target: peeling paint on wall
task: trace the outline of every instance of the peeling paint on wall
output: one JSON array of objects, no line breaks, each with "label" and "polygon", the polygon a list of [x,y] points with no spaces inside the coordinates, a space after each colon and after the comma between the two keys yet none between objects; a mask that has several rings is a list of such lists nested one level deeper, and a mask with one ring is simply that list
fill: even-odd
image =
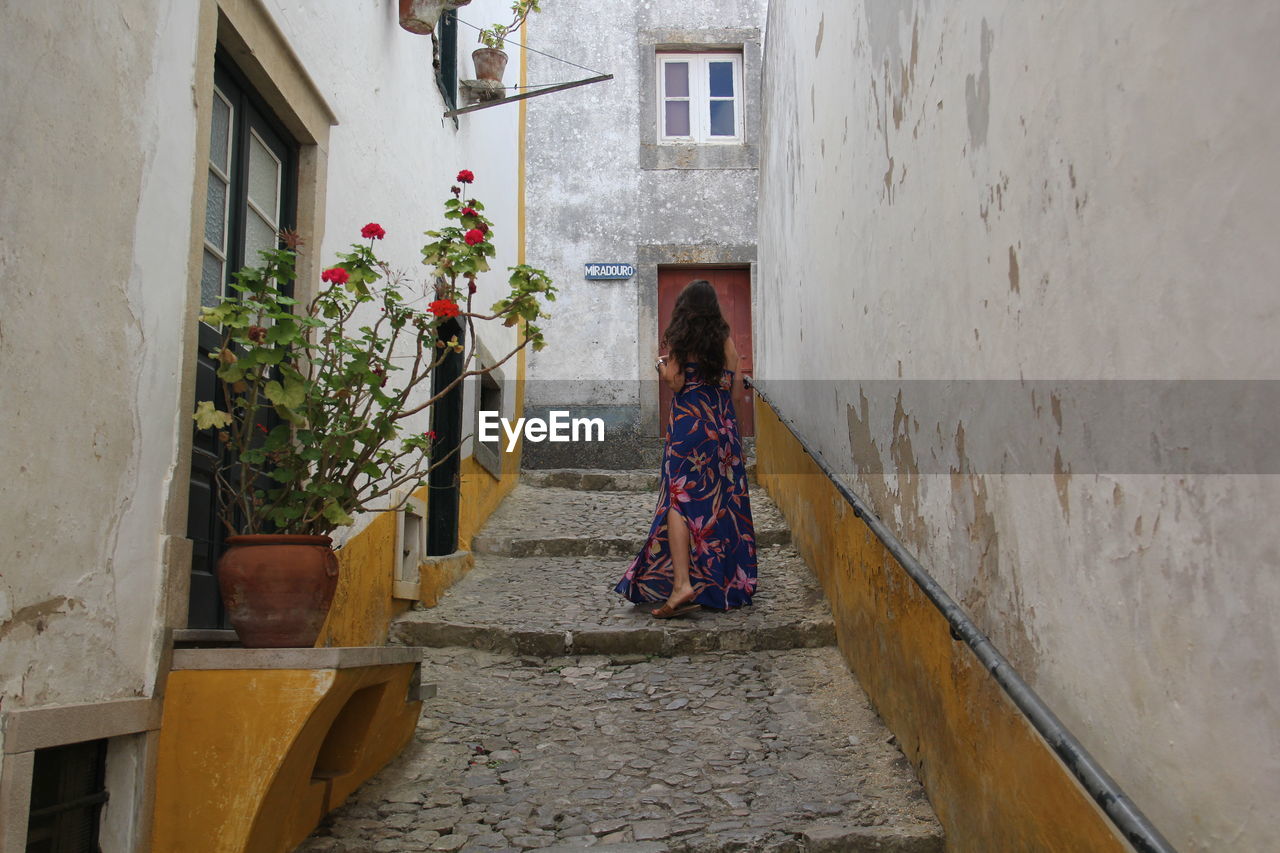
[{"label": "peeling paint on wall", "polygon": [[974,150],[985,146],[990,122],[991,85],[990,74],[990,56],[994,41],[994,35],[984,17],[981,24],[980,60],[981,68],[976,78],[972,73],[966,77],[965,95],[969,130],[969,140]]}]

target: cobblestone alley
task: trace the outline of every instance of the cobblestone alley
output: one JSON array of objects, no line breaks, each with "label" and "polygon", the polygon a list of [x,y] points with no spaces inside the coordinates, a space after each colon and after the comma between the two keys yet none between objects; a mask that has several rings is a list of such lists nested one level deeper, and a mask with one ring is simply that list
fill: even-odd
[{"label": "cobblestone alley", "polygon": [[407,613],[392,628],[393,641],[426,647],[422,682],[438,685],[438,696],[426,701],[415,739],[402,755],[329,817],[299,850],[308,853],[578,849],[643,853],[666,851],[941,851],[942,833],[922,789],[835,648],[833,623],[820,589],[792,545],[782,516],[761,490],[752,491],[752,504],[760,543],[760,590],[752,607],[735,613],[702,612],[689,618],[658,622],[611,591],[642,540],[654,502],[656,475],[646,472],[529,471],[474,543],[477,565],[435,608]]}]

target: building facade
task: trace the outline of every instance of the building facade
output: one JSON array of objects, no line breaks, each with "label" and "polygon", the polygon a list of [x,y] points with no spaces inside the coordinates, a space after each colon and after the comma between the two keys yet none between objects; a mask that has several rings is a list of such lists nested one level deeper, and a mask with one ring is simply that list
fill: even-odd
[{"label": "building facade", "polygon": [[[212,689],[202,667],[176,665],[191,637],[224,626],[214,599],[207,481],[192,420],[202,356],[199,308],[216,300],[233,271],[275,241],[278,228],[295,228],[305,239],[297,285],[303,297],[369,221],[387,229],[378,253],[393,267],[421,280],[422,231],[443,225],[443,203],[459,169],[471,169],[495,228],[495,271],[523,261],[521,107],[511,105],[446,119],[456,97],[456,77],[471,77],[468,38],[453,43],[402,29],[394,2],[293,4],[271,0],[127,1],[119,3],[6,4],[0,79],[4,163],[0,169],[0,362],[6,366],[0,409],[0,542],[0,851],[25,850],[30,839],[94,829],[104,852],[194,848],[192,838],[216,839],[217,849],[285,849],[285,834],[267,845],[255,833],[304,833],[334,791],[309,774],[344,725],[365,722],[346,699],[373,670],[333,650],[264,668],[246,686]],[[404,514],[370,513],[338,536],[344,572],[321,646],[380,646],[391,615],[446,581],[399,571]],[[514,482],[516,463],[497,458],[480,465],[469,442],[463,447],[460,544]],[[293,678],[316,687],[313,705],[329,729],[283,728]],[[403,743],[405,712],[386,700],[400,730],[361,752],[359,772],[367,776]],[[504,366],[489,403],[513,412],[523,355]],[[202,696],[226,701],[228,691],[259,712],[233,724],[233,714],[200,717]],[[500,0],[474,0],[458,17],[483,27],[510,15]],[[46,794],[78,774],[89,780],[72,821],[67,802],[45,803]],[[237,804],[220,815],[190,811],[211,784]],[[484,330],[480,348],[497,356],[515,344],[515,329]],[[480,278],[480,301],[504,294],[506,275]],[[399,708],[414,707],[406,683],[413,664],[398,665]],[[513,81],[521,72],[519,38],[508,41]],[[203,744],[207,751],[193,774],[179,762]],[[234,753],[235,744],[259,744],[256,763]],[[473,417],[479,390],[471,384],[463,418]],[[303,764],[294,797],[284,777]],[[169,776],[163,802],[157,801],[157,774]],[[266,742],[285,744],[272,765]],[[161,838],[164,822],[186,834]],[[182,701],[165,703],[180,681]]]},{"label": "building facade", "polygon": [[[759,89],[764,0],[706,0],[609,5],[608,15],[584,0],[551,3],[531,24],[529,45],[544,53],[614,77],[555,97],[532,99],[529,109],[529,249],[564,286],[546,327],[553,343],[531,358],[527,396],[532,413],[558,408],[605,419],[607,442],[528,446],[524,464],[537,467],[630,466],[655,463],[662,408],[654,367],[661,330],[678,289],[693,278],[712,278],[726,304],[741,353],[749,358],[756,248],[756,198],[760,128]],[[589,73],[544,56],[530,54],[529,80],[541,83],[585,77]],[[626,275],[605,279],[589,278],[592,264],[631,267]]]},{"label": "building facade", "polygon": [[[1280,10],[1264,2],[1234,3],[1228,16],[1212,3],[933,4],[919,0],[771,4],[764,62],[756,373],[777,411],[759,464],[828,587],[851,664],[919,769],[954,850],[1111,849],[1089,796],[1060,778],[1064,767],[1022,723],[986,671],[836,492],[838,478],[866,502],[1176,848],[1183,851],[1268,850],[1280,846],[1270,804],[1280,798],[1280,679],[1272,615],[1280,608],[1277,553],[1269,521],[1280,506],[1274,445],[1277,291],[1278,96]],[[830,478],[799,450],[799,436],[826,462]]]}]

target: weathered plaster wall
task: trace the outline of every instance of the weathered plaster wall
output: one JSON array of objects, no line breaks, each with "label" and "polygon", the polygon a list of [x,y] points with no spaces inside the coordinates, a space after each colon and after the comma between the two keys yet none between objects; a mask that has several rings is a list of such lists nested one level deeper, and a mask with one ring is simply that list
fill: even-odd
[{"label": "weathered plaster wall", "polygon": [[[1280,352],[1274,345],[1280,246],[1273,238],[1280,174],[1274,154],[1280,136],[1279,8],[1261,1],[1234,4],[1229,15],[1208,2],[1041,3],[868,0],[849,4],[774,3],[765,48],[756,370],[786,414],[867,499],[1180,850],[1273,849],[1280,845],[1270,806],[1280,797],[1279,645],[1271,616],[1280,608],[1280,553],[1267,531],[1280,503],[1276,476],[1187,474],[1149,411],[1095,409],[1116,386],[1063,380],[1277,378]],[[1146,454],[1099,466],[1089,452],[1113,439],[1101,424],[1151,424]],[[951,382],[886,392],[898,380],[1005,379],[1013,388]],[[994,405],[1015,429],[982,428]]]},{"label": "weathered plaster wall", "polygon": [[[643,275],[627,281],[585,281],[583,265],[590,262],[638,263],[642,246],[704,246],[710,263],[721,258],[719,250],[755,245],[757,172],[753,167],[725,169],[642,168],[642,140],[653,137],[653,96],[646,97],[653,73],[648,67],[655,40],[691,41],[712,31],[752,35],[758,42],[764,14],[763,0],[657,0],[653,2],[609,4],[607,15],[592,0],[557,0],[530,21],[530,47],[615,76],[612,80],[529,101],[528,241],[531,261],[546,268],[563,285],[550,321],[545,324],[549,345],[530,358],[528,399],[531,406],[595,404],[614,408],[612,413],[592,411],[625,428],[637,422],[642,394],[657,392],[655,383],[638,384],[653,377],[646,354],[655,343],[639,339],[637,317],[641,311]],[[588,76],[587,72],[531,54],[529,68],[530,82],[565,81]],[[748,121],[753,126],[755,92],[747,87]]]},{"label": "weathered plaster wall", "polygon": [[6,366],[0,417],[0,515],[3,532],[0,603],[0,705],[4,710],[143,695],[154,681],[162,579],[160,567],[163,505],[174,466],[177,430],[188,428],[177,401],[190,215],[195,119],[190,97],[197,10],[184,4],[128,0],[122,3],[6,4],[4,49],[0,51],[0,146],[5,152],[0,191],[0,362]]}]

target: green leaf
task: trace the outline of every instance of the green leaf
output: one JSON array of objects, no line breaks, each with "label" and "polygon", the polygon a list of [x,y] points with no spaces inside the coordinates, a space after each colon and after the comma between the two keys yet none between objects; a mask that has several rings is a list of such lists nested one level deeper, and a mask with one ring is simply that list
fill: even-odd
[{"label": "green leaf", "polygon": [[283,387],[279,381],[272,380],[264,386],[263,393],[274,406],[290,409],[299,408],[305,401],[305,386],[302,382],[292,381],[286,378]]},{"label": "green leaf", "polygon": [[334,524],[341,525],[351,525],[355,520],[346,512],[342,508],[336,501],[330,500],[325,503],[323,510],[324,517]]},{"label": "green leaf", "polygon": [[224,428],[232,424],[233,418],[229,413],[216,409],[212,401],[202,401],[198,405],[193,417],[199,429]]}]

